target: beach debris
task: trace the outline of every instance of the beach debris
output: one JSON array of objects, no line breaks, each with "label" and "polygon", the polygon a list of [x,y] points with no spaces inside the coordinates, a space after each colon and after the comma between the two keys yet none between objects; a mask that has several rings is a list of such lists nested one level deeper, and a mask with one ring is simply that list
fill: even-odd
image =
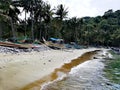
[{"label": "beach debris", "polygon": [[5,54],[9,53],[14,54],[22,52],[28,52],[35,51],[40,52],[41,51],[50,50],[50,48],[44,45],[35,45],[35,48],[22,49],[9,47],[0,46],[0,53],[7,53]]}]

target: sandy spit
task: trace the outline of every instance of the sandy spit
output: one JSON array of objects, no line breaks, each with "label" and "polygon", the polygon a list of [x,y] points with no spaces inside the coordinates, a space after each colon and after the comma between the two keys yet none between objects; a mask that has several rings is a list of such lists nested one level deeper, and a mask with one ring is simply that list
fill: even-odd
[{"label": "sandy spit", "polygon": [[0,90],[21,90],[19,89],[45,76],[46,75],[50,74],[55,68],[59,68],[61,66],[65,63],[69,62],[74,59],[78,57],[87,52],[97,50],[101,50],[99,49],[93,48],[89,48],[87,49],[73,50],[69,51],[57,50],[50,50],[38,52],[25,53],[13,54],[1,54],[0,52]]}]

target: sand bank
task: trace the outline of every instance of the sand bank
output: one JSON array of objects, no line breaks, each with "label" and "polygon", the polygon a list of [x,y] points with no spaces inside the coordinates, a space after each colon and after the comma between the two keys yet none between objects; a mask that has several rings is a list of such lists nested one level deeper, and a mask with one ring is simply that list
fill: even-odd
[{"label": "sand bank", "polygon": [[97,50],[99,49],[94,48],[90,48],[88,49],[84,49],[68,51],[56,50],[50,50],[39,52],[24,53],[14,54],[0,54],[0,90],[18,90],[27,85],[29,85],[28,84],[40,79],[46,75],[50,74],[55,68],[59,68],[61,66],[65,63],[69,62],[74,59],[78,57],[87,52]]}]

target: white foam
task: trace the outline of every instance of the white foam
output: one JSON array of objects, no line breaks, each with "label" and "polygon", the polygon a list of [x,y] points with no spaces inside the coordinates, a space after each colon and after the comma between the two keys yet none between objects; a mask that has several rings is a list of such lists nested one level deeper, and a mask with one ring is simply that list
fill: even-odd
[{"label": "white foam", "polygon": [[89,67],[88,63],[91,61],[87,61],[83,63],[78,65],[78,66],[72,68],[70,72],[68,73],[71,74],[76,74],[81,68],[82,67]]},{"label": "white foam", "polygon": [[41,87],[41,90],[47,90],[45,88],[49,85],[58,81],[60,81],[64,79],[66,76],[67,78],[67,74],[63,73],[64,72],[59,72],[58,77],[58,78],[51,82],[44,83]]}]

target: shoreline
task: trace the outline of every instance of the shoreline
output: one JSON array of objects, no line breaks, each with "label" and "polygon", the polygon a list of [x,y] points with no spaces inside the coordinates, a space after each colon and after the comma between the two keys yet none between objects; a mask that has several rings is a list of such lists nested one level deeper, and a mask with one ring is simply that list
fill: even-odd
[{"label": "shoreline", "polygon": [[39,80],[36,81],[28,85],[21,90],[35,90],[33,89],[38,90],[44,90],[41,88],[45,87],[43,86],[49,83],[51,83],[55,81],[60,79],[61,77],[61,79],[68,74],[69,74],[69,73],[72,69],[73,68],[74,68],[79,65],[83,63],[92,59],[94,55],[97,55],[95,54],[99,51],[97,50],[93,51],[87,52],[83,54],[79,57],[72,60],[70,60],[72,61],[68,63],[64,63],[60,68],[53,69],[55,70],[49,74],[50,75],[45,76]]},{"label": "shoreline", "polygon": [[72,52],[68,52],[59,50],[51,50],[39,52],[23,53],[17,54],[3,54],[5,55],[0,54],[0,56],[3,58],[0,58],[0,90],[19,90],[23,87],[37,80],[38,80],[46,75],[47,75],[54,71],[55,68],[59,68],[61,66],[65,63],[67,63],[74,59],[79,57],[83,54],[87,52],[93,51],[95,50],[99,50],[101,49],[93,48],[89,48],[87,49],[73,50]]},{"label": "shoreline", "polygon": [[[93,90],[97,90],[95,89],[100,90],[98,89],[102,90],[104,89],[108,90],[108,86],[110,86],[106,84],[109,83],[108,79],[107,79],[103,76],[104,72],[103,70],[105,67],[105,63],[104,65],[103,61],[109,58],[111,58],[111,54],[109,53],[108,52],[108,51],[104,49],[105,50],[97,51],[99,52],[95,51],[98,53],[93,53],[91,57],[87,60],[85,58],[85,61],[74,67],[66,74],[59,78],[54,80],[54,81],[46,83],[45,85],[44,83],[42,89],[39,89],[35,88],[35,90],[62,90],[66,89],[75,90],[73,89],[77,90],[81,90],[85,89],[90,90],[88,89]],[[83,54],[80,58],[84,57],[84,54],[86,58],[86,56],[90,57],[87,55],[85,55],[87,53]],[[30,88],[32,89],[25,89],[28,90],[34,90],[34,88]],[[90,53],[92,53],[91,51]]]}]

